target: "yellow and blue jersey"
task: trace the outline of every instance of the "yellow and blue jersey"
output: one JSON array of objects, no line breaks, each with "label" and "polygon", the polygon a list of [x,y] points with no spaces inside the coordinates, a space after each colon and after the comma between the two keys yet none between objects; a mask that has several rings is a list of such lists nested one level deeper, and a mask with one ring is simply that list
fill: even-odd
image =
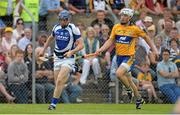
[{"label": "yellow and blue jersey", "polygon": [[134,25],[126,26],[120,24],[116,24],[113,28],[110,36],[110,39],[113,39],[115,41],[116,55],[121,56],[131,56],[135,54],[135,48],[136,42],[136,38],[140,37],[144,38],[146,35],[146,33],[138,27]]},{"label": "yellow and blue jersey", "polygon": [[111,33],[110,38],[111,39],[115,41],[115,45],[117,58],[117,64],[118,66],[122,65],[123,66],[129,71],[131,71],[134,66],[134,56],[135,52],[136,38],[141,37],[143,38],[146,37],[146,33],[143,31],[138,27],[134,25],[125,26],[120,24],[116,24],[113,28]]}]

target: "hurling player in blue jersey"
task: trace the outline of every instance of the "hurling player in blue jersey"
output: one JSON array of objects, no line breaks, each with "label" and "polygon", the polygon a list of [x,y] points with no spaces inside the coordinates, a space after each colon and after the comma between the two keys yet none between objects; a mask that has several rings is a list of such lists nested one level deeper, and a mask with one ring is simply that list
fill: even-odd
[{"label": "hurling player in blue jersey", "polygon": [[41,50],[41,55],[44,55],[44,53],[47,48],[53,39],[55,39],[54,58],[54,73],[55,87],[53,97],[51,101],[51,103],[48,109],[50,110],[54,110],[56,107],[57,102],[58,104],[58,100],[64,87],[64,85],[68,79],[70,73],[74,64],[75,64],[74,54],[82,49],[83,49],[83,42],[81,36],[80,31],[74,24],[70,23],[70,15],[69,11],[65,10],[64,10],[60,12],[59,17],[59,24],[55,25],[52,31],[52,33],[47,40],[42,51]]}]

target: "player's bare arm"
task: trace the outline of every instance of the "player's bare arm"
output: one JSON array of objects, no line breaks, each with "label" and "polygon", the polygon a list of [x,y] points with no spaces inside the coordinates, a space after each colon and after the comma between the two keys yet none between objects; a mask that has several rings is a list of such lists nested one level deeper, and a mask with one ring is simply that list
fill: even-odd
[{"label": "player's bare arm", "polygon": [[145,40],[152,50],[153,53],[157,56],[158,56],[158,51],[153,42],[151,41],[149,36],[147,34],[144,38]]},{"label": "player's bare arm", "polygon": [[82,37],[81,39],[80,37],[77,41],[76,39],[76,43],[74,44],[76,44],[76,48],[72,50],[71,50],[64,54],[65,57],[70,57],[77,52],[83,49],[84,48],[83,43]]},{"label": "player's bare arm", "polygon": [[108,39],[102,47],[96,51],[96,54],[100,54],[102,52],[106,51],[114,42],[114,40],[112,39]]},{"label": "player's bare arm", "polygon": [[44,43],[44,48],[43,49],[40,53],[40,56],[43,56],[46,50],[49,45],[53,40],[53,36],[51,35],[50,35],[47,40],[45,44]]}]

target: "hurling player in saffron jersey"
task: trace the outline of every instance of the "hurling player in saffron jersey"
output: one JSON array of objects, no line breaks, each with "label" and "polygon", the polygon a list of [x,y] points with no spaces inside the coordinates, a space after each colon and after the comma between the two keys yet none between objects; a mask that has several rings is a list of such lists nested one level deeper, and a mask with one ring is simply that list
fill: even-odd
[{"label": "hurling player in saffron jersey", "polygon": [[81,37],[80,30],[73,24],[69,22],[70,18],[70,14],[69,11],[65,10],[64,10],[60,12],[59,17],[59,22],[61,22],[53,27],[52,33],[47,40],[42,51],[41,50],[41,54],[42,56],[52,40],[55,39],[54,58],[54,73],[55,87],[53,97],[51,101],[51,103],[48,109],[50,110],[54,110],[56,107],[57,102],[58,104],[58,100],[64,87],[64,85],[68,79],[69,74],[74,66],[75,62],[74,54],[82,49],[83,49],[83,42]]},{"label": "hurling player in saffron jersey", "polygon": [[141,97],[136,86],[132,81],[131,74],[130,76],[130,72],[132,69],[134,64],[135,46],[136,40],[139,36],[140,37],[144,38],[147,43],[151,48],[152,51],[156,54],[157,54],[157,50],[154,45],[151,41],[147,34],[138,27],[132,24],[131,21],[134,14],[134,12],[132,9],[128,8],[124,8],[119,12],[120,23],[115,25],[114,26],[111,33],[110,37],[106,42],[96,53],[98,54],[106,50],[114,43],[115,43],[115,47],[116,51],[117,59],[116,61],[118,65],[118,69],[116,71],[116,75],[120,81],[124,84],[128,91],[133,91],[136,98],[136,109],[141,109],[141,105],[145,102],[144,101]]}]

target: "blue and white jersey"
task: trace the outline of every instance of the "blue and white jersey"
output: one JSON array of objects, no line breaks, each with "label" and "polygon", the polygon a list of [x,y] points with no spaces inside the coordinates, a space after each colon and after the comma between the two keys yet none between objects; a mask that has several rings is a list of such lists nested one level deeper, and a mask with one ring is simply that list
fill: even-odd
[{"label": "blue and white jersey", "polygon": [[69,23],[67,27],[63,28],[62,29],[61,25],[55,25],[52,31],[52,35],[55,39],[55,48],[54,50],[55,54],[59,57],[57,54],[62,55],[66,52],[70,50],[74,49],[74,45],[75,41],[81,37],[81,34],[79,28],[77,28],[74,24],[70,23]]}]

